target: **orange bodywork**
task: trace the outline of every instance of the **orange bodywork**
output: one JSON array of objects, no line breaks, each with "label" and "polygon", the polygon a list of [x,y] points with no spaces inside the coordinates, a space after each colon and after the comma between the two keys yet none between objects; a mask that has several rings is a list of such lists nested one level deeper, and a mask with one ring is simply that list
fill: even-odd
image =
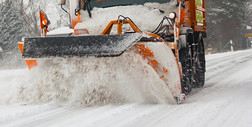
[{"label": "orange bodywork", "polygon": [[45,37],[47,32],[49,32],[48,29],[47,29],[50,24],[50,23],[49,19],[48,19],[46,14],[41,10],[40,11],[40,27],[42,30],[42,37]]},{"label": "orange bodywork", "polygon": [[[35,59],[27,59],[25,60],[27,65],[29,69],[29,70],[38,65],[37,60]],[[24,43],[19,42],[18,44],[21,54],[23,54],[23,49]]]},{"label": "orange bodywork", "polygon": [[23,49],[24,43],[18,42],[18,44],[21,54],[23,54]]},{"label": "orange bodywork", "polygon": [[[143,58],[147,60],[149,65],[151,66],[164,82],[167,83],[169,82],[167,76],[167,75],[169,72],[169,70],[165,67],[162,66],[155,58],[153,51],[148,48],[145,44],[135,44],[133,47],[135,52],[138,54],[140,54]],[[173,91],[172,94],[175,95],[181,94],[181,85],[179,81],[174,87],[175,87],[176,91]],[[179,67],[179,66],[178,64],[179,71],[181,71]]]},{"label": "orange bodywork", "polygon": [[[160,67],[159,62],[155,59],[154,58],[154,53],[147,47],[143,44],[135,44],[134,47],[136,49],[135,52],[139,54],[145,59],[147,59],[149,65],[159,74],[161,79],[165,79],[165,76],[163,74],[167,74],[168,73],[168,69],[164,67]],[[162,74],[158,72],[161,72],[158,70],[160,70],[164,73]]]},{"label": "orange bodywork", "polygon": [[159,64],[157,60],[154,59],[154,53],[147,47],[143,44],[135,44],[134,47],[137,48],[136,53],[140,54],[143,58],[148,60],[148,64],[152,66],[152,67],[157,73],[158,67],[159,69]]},{"label": "orange bodywork", "polygon": [[[186,7],[185,10],[185,18],[184,25],[188,27],[193,28],[194,31],[202,32],[206,32],[206,15],[205,0],[202,0],[202,7],[197,6],[195,0],[188,0],[190,1],[185,1],[185,3],[184,3]],[[201,25],[197,25],[196,12],[197,11],[199,11],[203,13],[203,24]],[[177,0],[179,1],[181,0]]]},{"label": "orange bodywork", "polygon": [[40,28],[43,29],[44,29],[44,28],[49,26],[50,22],[47,17],[47,16],[44,12],[40,10]]},{"label": "orange bodywork", "polygon": [[125,19],[127,20],[120,19],[118,20],[114,20],[110,21],[110,22],[106,27],[101,34],[101,35],[110,34],[111,31],[113,26],[114,25],[116,24],[118,28],[117,29],[117,34],[122,34],[122,25],[125,24],[129,24],[136,33],[140,33],[142,32],[132,21]]},{"label": "orange bodywork", "polygon": [[[39,12],[40,18],[40,27],[42,30],[42,35],[40,36],[45,37],[46,37],[47,32],[49,32],[48,29],[47,29],[50,24],[50,21],[47,16],[46,13],[41,10],[40,9],[40,14]],[[25,59],[27,65],[29,69],[29,70],[38,65],[38,63],[36,59]],[[24,44],[22,43],[18,43],[18,45],[20,49],[21,54],[23,54],[23,48]]]},{"label": "orange bodywork", "polygon": [[[50,21],[47,16],[46,13],[41,10],[40,9],[40,14],[39,12],[40,18],[40,27],[42,30],[42,35],[40,36],[45,37],[46,37],[47,32],[49,32],[48,29],[47,29],[50,24]],[[25,59],[27,65],[29,69],[29,70],[38,65],[37,60],[35,59]],[[22,43],[18,43],[18,45],[20,49],[21,54],[23,54],[23,48],[24,44]]]},{"label": "orange bodywork", "polygon": [[159,35],[151,33],[148,33],[148,35],[152,37],[156,37],[160,42],[165,42]]},{"label": "orange bodywork", "polygon": [[79,35],[90,34],[88,30],[89,29],[74,29],[74,35]]},{"label": "orange bodywork", "polygon": [[[205,0],[202,0],[202,7],[197,6],[195,0],[184,1],[185,7],[185,9],[181,8],[180,6],[178,7],[177,12],[178,17],[175,23],[175,28],[173,32],[174,32],[176,39],[175,37],[175,42],[171,43],[169,43],[170,48],[173,49],[174,49],[175,56],[178,66],[178,67],[180,70],[180,76],[182,79],[183,75],[182,72],[182,68],[180,64],[179,65],[179,60],[178,56],[179,56],[178,52],[177,41],[179,41],[180,31],[181,33],[181,28],[182,26],[186,26],[193,29],[193,31],[201,32],[206,33],[206,13],[205,4]],[[197,22],[197,18],[196,11],[199,11],[203,13],[203,23],[202,25],[198,25]],[[180,0],[178,0],[178,3],[182,1]]]},{"label": "orange bodywork", "polygon": [[38,64],[36,59],[27,59],[25,60],[27,65],[30,71],[34,66],[35,68]]},{"label": "orange bodywork", "polygon": [[77,12],[77,19],[71,19],[72,29],[74,29],[77,24],[82,22],[81,19],[80,12]]},{"label": "orange bodywork", "polygon": [[[164,75],[162,75],[168,73],[168,69],[167,69],[164,67],[159,67],[159,62],[155,59],[154,58],[154,53],[144,44],[135,44],[134,47],[136,49],[135,52],[139,54],[145,59],[147,59],[148,63],[160,76],[161,79],[166,80]],[[113,25],[117,25],[117,34],[122,34],[122,25],[125,24],[130,24],[130,25],[134,31],[134,32],[138,33],[142,33],[142,32],[131,20],[125,19],[124,20],[120,19],[118,20],[112,20],[106,27],[101,34],[101,35],[110,34],[112,29]],[[165,42],[159,35],[151,33],[147,33],[148,36],[157,38],[160,42]],[[179,68],[179,72],[181,79],[182,77],[182,70],[181,70],[178,58],[178,53],[175,53],[176,60],[177,66]],[[177,47],[177,45],[173,45],[176,51],[178,50]],[[158,70],[160,70],[164,73],[162,74],[160,72],[160,75]],[[180,88],[179,86],[179,90],[181,90],[181,86]],[[178,85],[180,86],[180,84]]]}]

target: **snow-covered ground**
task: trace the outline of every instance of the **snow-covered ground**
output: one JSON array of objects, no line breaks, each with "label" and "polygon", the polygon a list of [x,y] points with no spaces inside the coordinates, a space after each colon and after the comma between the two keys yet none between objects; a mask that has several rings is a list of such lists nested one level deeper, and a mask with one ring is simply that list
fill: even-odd
[{"label": "snow-covered ground", "polygon": [[[248,50],[210,55],[206,55],[207,62],[206,85],[202,88],[194,89],[191,95],[187,97],[186,101],[183,103],[178,105],[170,104],[144,104],[134,103],[87,107],[81,106],[61,106],[54,104],[46,104],[26,105],[14,104],[10,102],[0,103],[0,127],[16,126],[29,127],[27,126],[46,127],[81,126],[87,127],[112,126],[119,127],[117,126],[127,127],[136,126],[140,127],[144,126],[155,127],[206,127],[250,127],[252,124],[252,73],[252,49]],[[27,72],[28,71],[24,69],[17,70],[0,70],[0,100],[5,100],[12,97],[7,95],[11,95],[12,90],[2,86],[7,83],[11,85],[9,88],[15,88],[15,84],[24,79]]]}]

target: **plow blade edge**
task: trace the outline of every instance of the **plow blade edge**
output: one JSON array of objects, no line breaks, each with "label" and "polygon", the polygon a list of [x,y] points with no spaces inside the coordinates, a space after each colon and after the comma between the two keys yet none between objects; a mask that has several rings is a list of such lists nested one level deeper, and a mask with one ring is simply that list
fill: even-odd
[{"label": "plow blade edge", "polygon": [[128,49],[140,40],[142,36],[142,33],[124,33],[126,34],[116,35],[101,35],[83,36],[79,36],[57,37],[45,37],[25,38],[24,40],[23,57],[26,58],[40,58],[63,57],[85,57],[89,56],[102,57],[108,57],[119,56]]}]

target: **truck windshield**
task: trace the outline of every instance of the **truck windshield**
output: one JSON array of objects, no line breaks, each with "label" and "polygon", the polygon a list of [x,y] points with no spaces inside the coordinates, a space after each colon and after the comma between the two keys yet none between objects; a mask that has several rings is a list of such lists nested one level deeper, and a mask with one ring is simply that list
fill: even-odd
[{"label": "truck windshield", "polygon": [[117,6],[133,5],[142,5],[148,2],[164,3],[170,2],[172,0],[91,0],[91,4],[90,2],[92,8],[95,7],[99,7],[103,8]]}]

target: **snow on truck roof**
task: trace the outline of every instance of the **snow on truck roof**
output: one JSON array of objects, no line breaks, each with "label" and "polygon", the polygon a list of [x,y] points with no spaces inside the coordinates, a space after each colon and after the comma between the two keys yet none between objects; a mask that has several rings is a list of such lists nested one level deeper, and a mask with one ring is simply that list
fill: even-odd
[{"label": "snow on truck roof", "polygon": [[166,3],[172,1],[170,0],[91,0],[90,5],[91,3],[91,7],[101,7],[103,8],[116,6],[131,5],[142,5],[149,2],[156,3]]},{"label": "snow on truck roof", "polygon": [[[84,22],[78,23],[75,27],[75,29],[88,29],[89,33],[95,35],[100,34],[111,20],[115,20],[118,19],[118,16],[121,15],[128,17],[134,21],[134,22],[140,30],[149,32],[154,30],[159,24],[162,20],[164,16],[167,16],[176,9],[176,7],[177,1],[173,0],[168,0],[171,2],[161,3],[155,3],[157,2],[150,3],[146,3],[143,5],[137,5],[121,6],[117,6],[106,8],[93,8],[92,13],[92,18],[89,17],[87,12],[82,10],[81,11],[81,20]],[[123,26],[125,30],[129,30],[131,28],[126,25]],[[113,30],[112,28],[111,34],[113,34]],[[163,12],[159,11],[162,10]]]},{"label": "snow on truck roof", "polygon": [[70,27],[60,27],[62,28],[58,28],[51,31],[49,31],[47,35],[49,36],[58,35],[68,35],[73,33],[74,31],[75,30],[68,28]]}]

